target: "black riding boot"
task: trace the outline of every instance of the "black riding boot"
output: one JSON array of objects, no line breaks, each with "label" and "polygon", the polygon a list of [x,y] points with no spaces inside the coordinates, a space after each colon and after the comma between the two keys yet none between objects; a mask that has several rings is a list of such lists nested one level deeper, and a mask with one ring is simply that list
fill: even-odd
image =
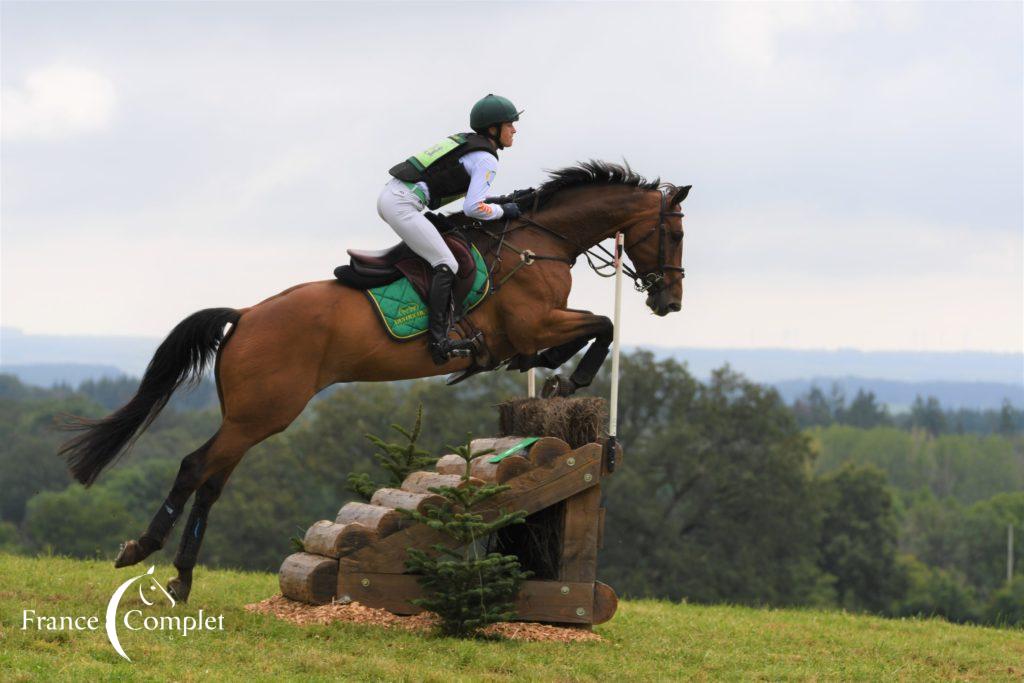
[{"label": "black riding boot", "polygon": [[453,357],[467,357],[471,355],[474,344],[471,340],[454,340],[449,338],[454,307],[452,293],[455,275],[448,266],[443,264],[434,268],[433,275],[428,296],[429,348],[433,361],[438,365],[442,365]]}]

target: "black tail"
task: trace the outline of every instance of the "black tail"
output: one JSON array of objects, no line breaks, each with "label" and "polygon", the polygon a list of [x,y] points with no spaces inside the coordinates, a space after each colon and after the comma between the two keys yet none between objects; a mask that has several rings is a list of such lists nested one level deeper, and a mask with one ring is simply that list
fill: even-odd
[{"label": "black tail", "polygon": [[198,382],[206,366],[217,350],[224,336],[225,324],[236,324],[241,315],[237,310],[228,308],[212,308],[198,311],[179,323],[157,349],[144,374],[139,389],[129,402],[107,417],[97,420],[70,418],[61,428],[84,432],[61,445],[59,453],[67,458],[69,469],[75,479],[88,487],[93,483],[102,469],[130,447],[136,437],[148,427],[166,405],[174,391],[185,382],[193,385]]}]

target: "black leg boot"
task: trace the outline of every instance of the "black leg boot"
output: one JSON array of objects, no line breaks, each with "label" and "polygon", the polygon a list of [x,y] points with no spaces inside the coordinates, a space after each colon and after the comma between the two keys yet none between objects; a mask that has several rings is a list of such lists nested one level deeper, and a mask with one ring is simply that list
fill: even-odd
[{"label": "black leg boot", "polygon": [[438,365],[444,365],[451,357],[470,357],[475,344],[470,340],[454,340],[449,338],[454,307],[452,299],[452,290],[456,276],[448,266],[442,264],[434,268],[428,299],[429,348],[433,361]]}]

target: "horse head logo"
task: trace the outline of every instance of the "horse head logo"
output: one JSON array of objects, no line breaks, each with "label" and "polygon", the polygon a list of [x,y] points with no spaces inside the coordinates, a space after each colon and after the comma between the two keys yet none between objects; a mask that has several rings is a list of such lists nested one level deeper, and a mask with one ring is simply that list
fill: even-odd
[{"label": "horse head logo", "polygon": [[106,632],[109,640],[117,653],[125,659],[130,662],[131,660],[124,651],[119,641],[116,618],[119,605],[122,597],[132,585],[138,581],[138,592],[141,602],[148,607],[153,605],[163,597],[167,600],[172,608],[175,606],[176,602],[166,589],[153,577],[155,566],[151,566],[145,573],[127,580],[118,587],[112,595],[107,607],[105,620]]}]

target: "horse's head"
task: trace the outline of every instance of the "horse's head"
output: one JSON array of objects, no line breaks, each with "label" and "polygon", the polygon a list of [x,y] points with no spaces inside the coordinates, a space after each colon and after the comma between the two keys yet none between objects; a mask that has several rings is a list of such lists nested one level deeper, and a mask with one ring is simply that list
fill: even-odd
[{"label": "horse's head", "polygon": [[625,250],[640,279],[639,285],[647,293],[646,304],[656,315],[662,316],[681,310],[684,271],[682,267],[683,235],[681,204],[692,186],[678,187],[666,184],[660,191],[656,212],[647,211],[626,229],[624,237]]}]

